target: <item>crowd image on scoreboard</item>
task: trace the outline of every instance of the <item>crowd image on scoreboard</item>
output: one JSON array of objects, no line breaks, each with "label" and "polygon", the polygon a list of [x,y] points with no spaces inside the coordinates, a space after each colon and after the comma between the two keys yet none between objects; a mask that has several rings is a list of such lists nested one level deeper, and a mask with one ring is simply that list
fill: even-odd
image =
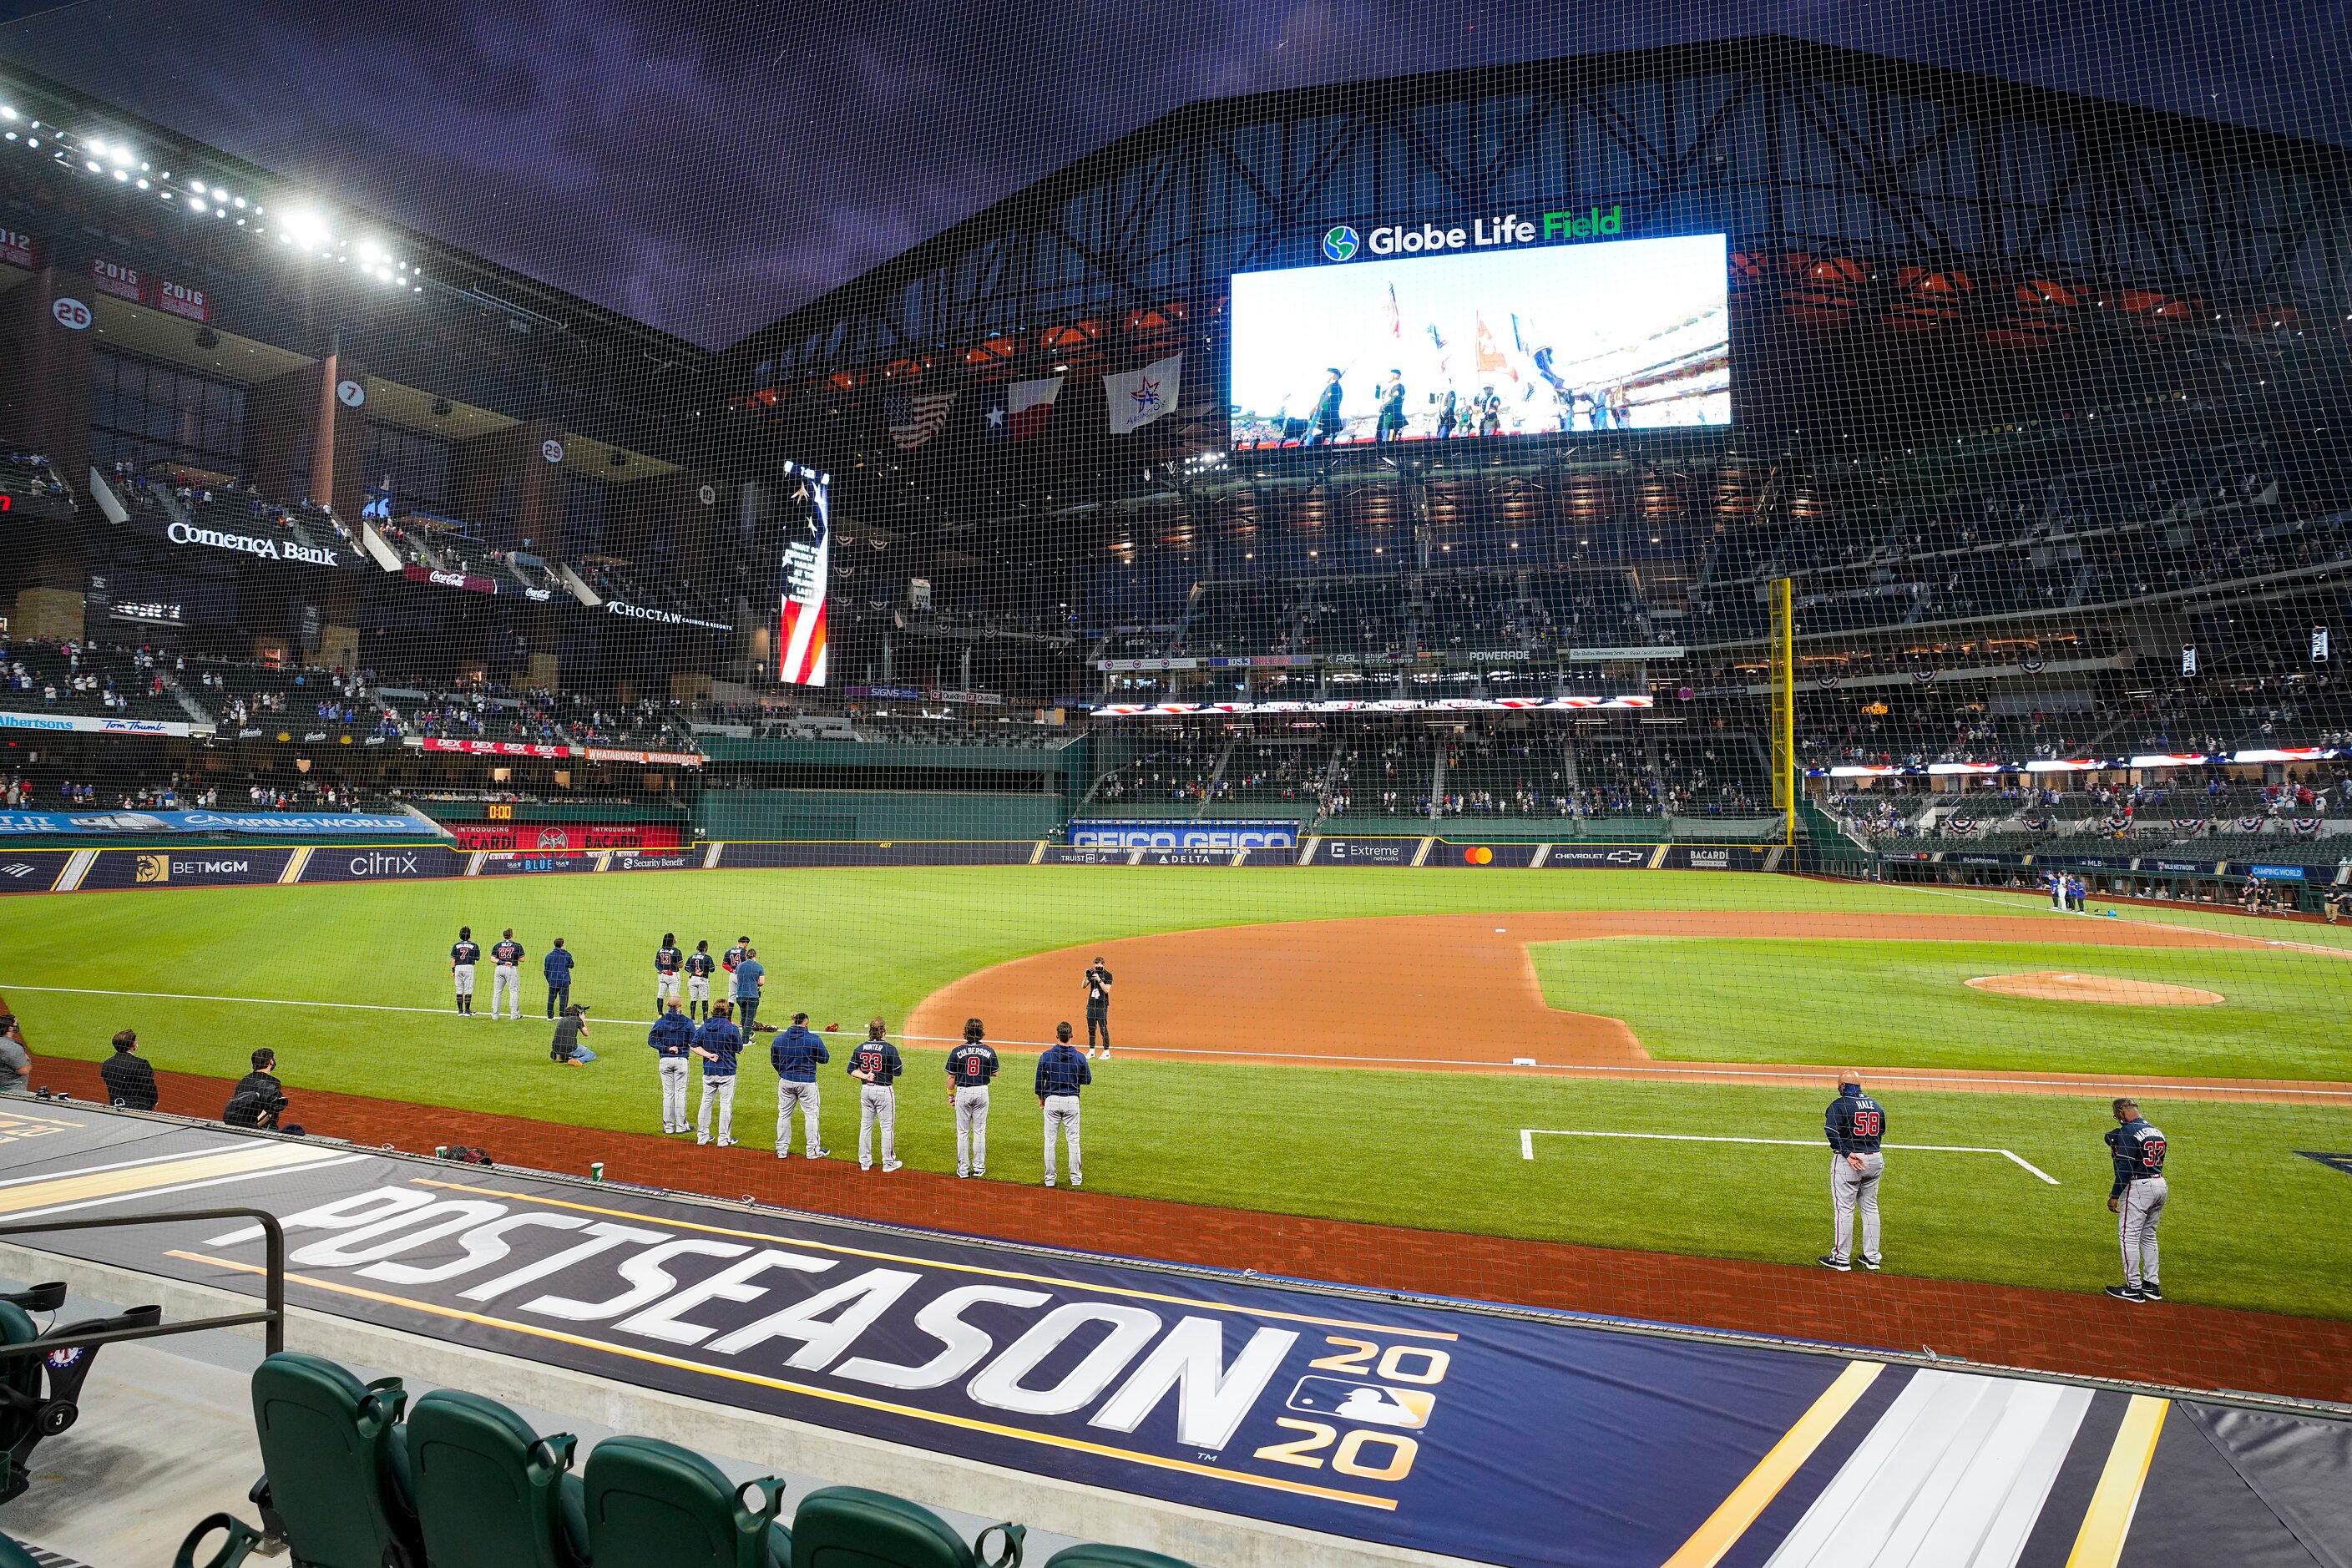
[{"label": "crowd image on scoreboard", "polygon": [[1230,386],[1233,441],[1241,449],[1730,425],[1731,416],[1727,237],[1702,235],[1338,263],[1236,275],[1232,279]]},{"label": "crowd image on scoreboard", "polygon": [[827,675],[826,605],[830,559],[829,476],[794,464],[787,464],[782,492],[783,531],[779,648],[779,680],[786,684],[824,686]]}]

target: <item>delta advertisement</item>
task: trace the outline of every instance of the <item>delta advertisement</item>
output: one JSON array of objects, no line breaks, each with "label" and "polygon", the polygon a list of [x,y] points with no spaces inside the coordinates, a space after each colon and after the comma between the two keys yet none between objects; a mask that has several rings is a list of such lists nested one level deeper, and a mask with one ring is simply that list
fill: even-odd
[{"label": "delta advertisement", "polygon": [[[138,1154],[136,1185],[163,1188],[201,1166],[216,1200],[271,1211],[286,1230],[289,1304],[929,1453],[1402,1550],[1527,1567],[1669,1561],[1831,1390],[1909,1371],[1822,1355],[1592,1330],[1557,1317],[1485,1314],[1045,1250],[1017,1249],[598,1186],[154,1123],[75,1107],[41,1142],[43,1178],[67,1184]],[[194,1231],[81,1231],[42,1239],[52,1251],[258,1295],[266,1257],[260,1226],[223,1220]]]},{"label": "delta advertisement", "polygon": [[1296,820],[1190,820],[1081,819],[1069,824],[1069,844],[1075,847],[1178,848],[1231,851],[1261,847],[1295,847],[1299,841]]},{"label": "delta advertisement", "polygon": [[[1234,275],[1231,280],[1230,384],[1233,443],[1244,449],[1731,425],[1727,243],[1719,233],[1490,251],[1473,247],[1470,229],[1373,227],[1370,245],[1345,225],[1325,236],[1327,265]],[[1444,252],[1381,259],[1384,237],[1393,252]]]}]

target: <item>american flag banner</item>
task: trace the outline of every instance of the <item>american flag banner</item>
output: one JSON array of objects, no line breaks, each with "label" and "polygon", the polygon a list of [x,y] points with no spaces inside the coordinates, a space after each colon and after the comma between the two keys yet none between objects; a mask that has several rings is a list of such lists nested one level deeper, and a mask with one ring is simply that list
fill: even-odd
[{"label": "american flag banner", "polygon": [[884,418],[888,434],[900,451],[918,450],[944,428],[956,396],[955,391],[927,393],[893,393],[885,399]]}]

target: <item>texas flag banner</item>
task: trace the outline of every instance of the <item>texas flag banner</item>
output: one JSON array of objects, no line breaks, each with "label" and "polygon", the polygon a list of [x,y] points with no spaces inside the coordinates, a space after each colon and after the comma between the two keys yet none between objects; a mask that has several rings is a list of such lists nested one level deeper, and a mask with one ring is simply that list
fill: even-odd
[{"label": "texas flag banner", "polygon": [[1105,376],[1103,383],[1107,395],[1109,431],[1113,434],[1129,434],[1158,419],[1176,407],[1183,354],[1180,352],[1135,372]]},{"label": "texas flag banner", "polygon": [[1043,433],[1065,378],[1058,377],[1013,383],[991,396],[984,412],[984,427],[991,439],[1019,441],[1029,440]]}]

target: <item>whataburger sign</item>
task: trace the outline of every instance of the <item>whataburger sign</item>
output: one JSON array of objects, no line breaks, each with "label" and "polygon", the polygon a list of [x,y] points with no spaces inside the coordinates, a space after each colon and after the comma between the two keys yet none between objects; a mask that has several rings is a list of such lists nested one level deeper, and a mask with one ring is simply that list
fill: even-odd
[{"label": "whataburger sign", "polygon": [[[292,1303],[933,1453],[1349,1537],[1501,1563],[1555,1563],[1563,1528],[1594,1561],[1664,1562],[1842,1373],[1839,1359],[1707,1346],[1275,1286],[1220,1274],[1167,1269],[493,1173],[194,1129],[172,1131],[76,1109],[81,1131],[42,1139],[43,1173],[0,1192],[0,1212],[24,1217],[87,1195],[79,1163],[112,1172],[135,1134],[142,1189],[176,1184],[182,1164],[284,1219]],[[79,1233],[44,1245],[152,1272],[259,1291],[264,1254],[258,1229]]]}]

